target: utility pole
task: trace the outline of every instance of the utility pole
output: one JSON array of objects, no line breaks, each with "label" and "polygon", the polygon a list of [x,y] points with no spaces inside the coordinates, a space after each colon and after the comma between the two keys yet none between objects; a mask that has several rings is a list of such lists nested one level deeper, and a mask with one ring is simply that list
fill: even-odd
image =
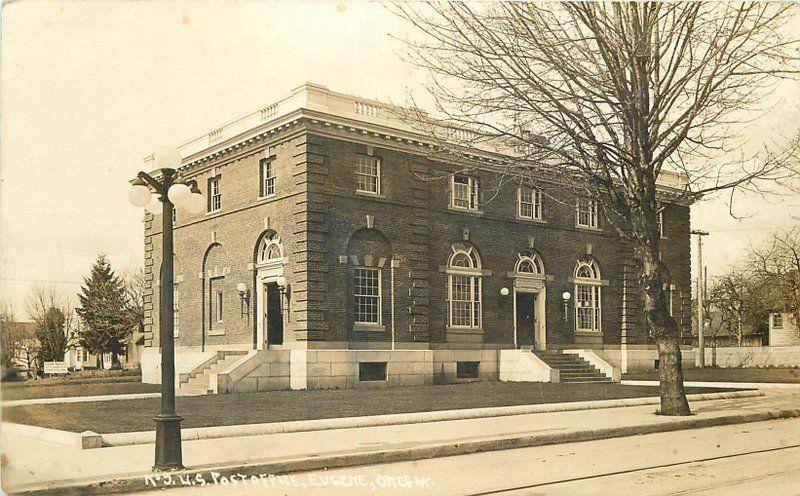
[{"label": "utility pole", "polygon": [[697,235],[698,244],[697,257],[698,262],[697,279],[697,310],[698,332],[698,355],[697,366],[702,369],[705,365],[704,324],[704,304],[705,290],[703,273],[702,244],[702,237],[710,234],[706,231],[698,230],[692,230],[691,233]]}]

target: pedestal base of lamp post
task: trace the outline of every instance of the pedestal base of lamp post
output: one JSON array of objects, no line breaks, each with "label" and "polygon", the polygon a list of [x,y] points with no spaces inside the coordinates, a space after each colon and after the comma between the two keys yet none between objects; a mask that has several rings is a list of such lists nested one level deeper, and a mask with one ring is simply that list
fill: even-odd
[{"label": "pedestal base of lamp post", "polygon": [[156,445],[154,470],[172,470],[184,468],[182,462],[181,432],[180,423],[183,417],[177,415],[161,414],[154,418],[156,425]]}]

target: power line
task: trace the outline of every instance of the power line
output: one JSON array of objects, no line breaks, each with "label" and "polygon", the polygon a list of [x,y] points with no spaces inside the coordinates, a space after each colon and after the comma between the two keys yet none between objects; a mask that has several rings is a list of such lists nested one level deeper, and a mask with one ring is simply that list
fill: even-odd
[{"label": "power line", "polygon": [[46,279],[38,279],[16,278],[0,277],[0,280],[6,281],[23,282],[39,282],[44,283],[67,284],[83,284],[84,281],[58,280]]}]

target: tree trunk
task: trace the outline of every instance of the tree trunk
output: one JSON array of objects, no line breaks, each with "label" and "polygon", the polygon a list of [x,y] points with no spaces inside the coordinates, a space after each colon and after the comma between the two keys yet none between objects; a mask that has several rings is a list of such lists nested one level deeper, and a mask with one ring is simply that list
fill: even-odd
[{"label": "tree trunk", "polygon": [[737,342],[739,347],[743,346],[742,345],[742,327],[741,316],[738,317],[737,328]]},{"label": "tree trunk", "polygon": [[669,313],[668,305],[663,287],[666,268],[659,259],[657,250],[647,245],[635,247],[642,264],[641,284],[643,292],[643,307],[645,316],[659,353],[659,370],[661,405],[659,413],[663,415],[690,415],[691,413],[684,389],[680,345],[677,323]]}]

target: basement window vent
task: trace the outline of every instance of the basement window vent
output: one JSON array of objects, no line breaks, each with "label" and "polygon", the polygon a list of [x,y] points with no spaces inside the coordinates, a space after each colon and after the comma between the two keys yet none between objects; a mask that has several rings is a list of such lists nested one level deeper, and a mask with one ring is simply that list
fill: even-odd
[{"label": "basement window vent", "polygon": [[460,379],[465,378],[478,378],[479,366],[479,362],[470,361],[472,362],[456,362],[456,378]]},{"label": "basement window vent", "polygon": [[365,382],[370,381],[387,381],[387,362],[359,362],[359,381]]}]

